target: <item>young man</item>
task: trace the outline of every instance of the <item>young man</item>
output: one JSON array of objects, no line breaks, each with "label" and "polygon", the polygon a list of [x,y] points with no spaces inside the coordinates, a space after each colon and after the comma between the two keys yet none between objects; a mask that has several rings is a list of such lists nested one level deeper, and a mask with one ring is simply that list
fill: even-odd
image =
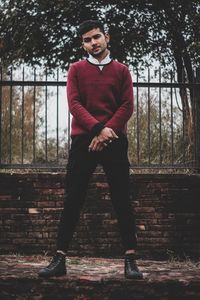
[{"label": "young man", "polygon": [[104,170],[109,184],[112,203],[116,213],[122,240],[125,252],[125,274],[126,278],[140,279],[143,277],[136,264],[135,257],[136,240],[135,221],[130,207],[129,180],[128,141],[126,136],[127,122],[131,116],[133,111],[133,89],[131,76],[126,66],[112,59],[108,49],[109,37],[108,33],[105,33],[103,25],[98,21],[94,20],[87,20],[80,25],[79,30],[84,50],[88,53],[88,58],[72,64],[69,70],[67,85],[67,94],[69,110],[73,116],[72,121],[71,135],[72,141],[67,168],[66,187],[65,191],[64,208],[61,217],[58,234],[57,243],[57,252],[48,266],[40,271],[39,275],[44,277],[59,276],[66,274],[65,257],[67,250],[72,239],[75,227],[79,219],[81,208],[84,202],[89,180],[97,165],[101,164]]}]

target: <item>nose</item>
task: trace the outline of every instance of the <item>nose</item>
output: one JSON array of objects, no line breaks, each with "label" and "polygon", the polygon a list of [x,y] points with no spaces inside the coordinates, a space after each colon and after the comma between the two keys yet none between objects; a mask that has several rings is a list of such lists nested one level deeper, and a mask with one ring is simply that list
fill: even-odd
[{"label": "nose", "polygon": [[91,44],[94,45],[96,44],[96,40],[92,38],[91,40]]}]

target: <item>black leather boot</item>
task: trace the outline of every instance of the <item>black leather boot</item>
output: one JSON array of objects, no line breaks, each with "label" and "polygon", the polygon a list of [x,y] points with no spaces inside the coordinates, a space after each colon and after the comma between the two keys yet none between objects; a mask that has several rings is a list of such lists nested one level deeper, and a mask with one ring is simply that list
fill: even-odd
[{"label": "black leather boot", "polygon": [[38,274],[40,277],[44,277],[46,278],[54,276],[61,276],[66,275],[67,271],[66,273],[65,259],[65,255],[64,255],[60,253],[56,253],[53,257],[49,265],[46,267],[42,269],[38,272]]},{"label": "black leather boot", "polygon": [[125,277],[129,279],[143,279],[143,275],[139,270],[137,266],[135,258],[135,254],[125,254]]}]

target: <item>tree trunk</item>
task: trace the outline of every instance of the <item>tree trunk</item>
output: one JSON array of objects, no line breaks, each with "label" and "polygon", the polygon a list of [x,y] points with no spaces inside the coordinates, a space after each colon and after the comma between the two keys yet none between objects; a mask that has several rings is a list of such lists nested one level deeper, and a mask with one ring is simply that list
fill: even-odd
[{"label": "tree trunk", "polygon": [[195,82],[199,84],[194,88],[194,120],[195,142],[195,166],[198,172],[200,172],[200,68],[198,69],[197,69],[195,81]]},{"label": "tree trunk", "polygon": [[[172,50],[174,54],[175,61],[177,69],[177,78],[179,83],[186,83],[193,84],[193,76],[192,65],[191,61],[186,45],[184,37],[179,29],[176,28],[174,21],[176,18],[173,11],[168,7],[166,11],[167,16],[169,21],[168,25],[169,35],[171,36],[172,44]],[[194,115],[195,111],[193,97],[193,89],[189,87],[189,95],[185,86],[181,86],[180,89],[180,95],[182,103],[183,111],[183,121],[184,135],[183,139],[185,155],[187,156],[187,160],[193,159],[194,147]]]}]

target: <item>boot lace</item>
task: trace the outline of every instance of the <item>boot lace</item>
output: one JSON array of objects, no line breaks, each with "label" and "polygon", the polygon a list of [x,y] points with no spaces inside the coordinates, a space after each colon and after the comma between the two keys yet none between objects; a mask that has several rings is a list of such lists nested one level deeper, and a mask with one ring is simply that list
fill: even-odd
[{"label": "boot lace", "polygon": [[51,262],[50,263],[47,268],[50,269],[56,267],[58,264],[59,266],[59,264],[62,260],[63,259],[62,256],[58,255],[54,255]]}]

